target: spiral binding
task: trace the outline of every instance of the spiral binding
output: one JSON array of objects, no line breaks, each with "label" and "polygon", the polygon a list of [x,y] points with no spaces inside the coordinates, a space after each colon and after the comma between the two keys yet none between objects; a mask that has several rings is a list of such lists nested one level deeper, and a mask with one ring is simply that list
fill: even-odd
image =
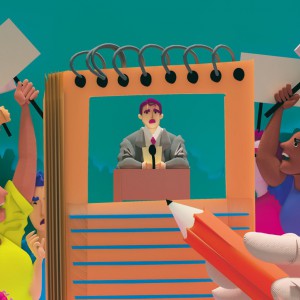
[{"label": "spiral binding", "polygon": [[[126,45],[121,47],[115,44],[109,43],[98,45],[98,46],[90,50],[81,51],[73,55],[70,60],[70,68],[75,76],[75,84],[82,89],[85,86],[86,82],[84,75],[78,73],[74,67],[74,59],[81,55],[86,54],[85,61],[87,68],[98,78],[96,79],[98,86],[103,88],[107,86],[108,82],[108,78],[104,71],[106,68],[106,63],[102,55],[97,52],[104,48],[114,50],[112,61],[113,68],[118,75],[118,82],[120,86],[125,87],[129,84],[129,77],[121,71],[116,62],[117,57],[119,57],[121,64],[121,68],[126,68],[126,63],[125,50],[132,50],[137,53],[138,60],[138,64],[141,70],[140,83],[146,87],[151,86],[152,80],[151,74],[146,71],[146,66],[143,54],[146,49],[153,48],[161,50],[161,63],[166,73],[165,75],[165,79],[168,83],[172,84],[176,82],[176,74],[171,68],[169,51],[173,49],[180,49],[184,50],[183,57],[183,62],[187,70],[187,80],[192,84],[196,84],[199,79],[198,73],[191,68],[188,62],[188,55],[191,54],[194,59],[196,64],[200,64],[197,54],[193,51],[196,49],[201,49],[208,50],[211,54],[211,60],[213,68],[210,74],[211,80],[217,83],[221,81],[222,77],[222,73],[217,67],[217,63],[220,62],[220,57],[217,52],[222,48],[226,50],[230,54],[232,62],[236,60],[233,52],[230,47],[222,44],[218,45],[214,48],[201,44],[195,44],[190,46],[176,45],[172,45],[165,48],[156,44],[147,44],[140,49],[131,45]],[[243,81],[245,74],[243,68],[236,68],[233,73],[233,77],[238,81]],[[101,62],[101,69],[96,60],[96,56]]]}]

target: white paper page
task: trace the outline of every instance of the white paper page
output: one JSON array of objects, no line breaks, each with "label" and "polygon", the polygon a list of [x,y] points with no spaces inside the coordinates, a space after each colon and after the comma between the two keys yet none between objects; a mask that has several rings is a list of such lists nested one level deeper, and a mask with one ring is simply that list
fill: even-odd
[{"label": "white paper page", "polygon": [[0,45],[1,43],[0,52],[0,87],[4,86],[16,76],[31,63],[34,59],[41,54],[15,25],[9,18],[0,26]]},{"label": "white paper page", "polygon": [[[249,60],[254,59],[255,100],[256,102],[271,103],[275,104],[274,95],[277,91],[283,87],[285,87],[288,83],[292,85],[292,88],[300,82],[300,59],[296,58],[291,58],[272,56],[255,54],[247,53],[241,53],[241,60]],[[300,107],[300,101],[295,105]]]}]

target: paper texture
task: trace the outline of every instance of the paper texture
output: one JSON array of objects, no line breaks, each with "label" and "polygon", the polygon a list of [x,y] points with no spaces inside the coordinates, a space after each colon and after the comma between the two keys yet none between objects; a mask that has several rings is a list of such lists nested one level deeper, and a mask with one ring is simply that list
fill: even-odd
[{"label": "paper texture", "polygon": [[[152,165],[152,157],[149,152],[149,147],[144,147],[142,148],[144,161],[147,163],[151,163]],[[156,146],[155,163],[157,164],[161,162],[162,154],[162,147],[160,146]]]},{"label": "paper texture", "polygon": [[0,26],[0,40],[1,44],[0,51],[0,87],[1,87],[8,83],[12,79],[16,76],[34,60],[40,53],[24,35],[14,24],[9,18]]},{"label": "paper texture", "polygon": [[[289,83],[293,87],[300,82],[300,59],[263,55],[247,53],[241,53],[241,60],[249,60],[254,59],[254,70],[255,92],[255,101],[257,102],[270,103],[275,104],[274,95],[279,89],[285,86]],[[296,106],[300,106],[299,100]]]}]

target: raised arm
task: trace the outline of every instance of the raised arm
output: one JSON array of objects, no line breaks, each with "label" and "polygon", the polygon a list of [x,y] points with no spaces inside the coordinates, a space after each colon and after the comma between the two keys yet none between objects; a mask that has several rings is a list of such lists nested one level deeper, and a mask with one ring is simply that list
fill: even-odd
[{"label": "raised arm", "polygon": [[0,125],[2,125],[3,124],[11,121],[10,116],[10,114],[7,109],[6,110],[4,106],[0,106]]},{"label": "raised arm", "polygon": [[291,85],[288,84],[277,93],[275,95],[275,100],[278,102],[284,102],[284,104],[274,113],[263,134],[260,142],[258,150],[256,159],[257,165],[262,176],[269,186],[277,186],[283,182],[286,176],[285,174],[280,171],[280,161],[276,155],[279,143],[280,129],[282,118],[283,113],[284,109],[289,108],[296,104],[299,99],[298,93],[292,96],[292,92]]},{"label": "raised arm", "polygon": [[19,82],[14,95],[15,99],[21,107],[21,118],[20,122],[19,143],[19,147],[18,160],[16,168],[13,179],[14,184],[22,195],[27,199],[27,201],[31,202],[33,195],[35,187],[35,183],[37,163],[37,156],[36,141],[34,129],[30,113],[29,104],[30,100],[35,99],[39,92],[35,90],[35,89],[30,81],[29,83],[27,79],[23,83]]}]

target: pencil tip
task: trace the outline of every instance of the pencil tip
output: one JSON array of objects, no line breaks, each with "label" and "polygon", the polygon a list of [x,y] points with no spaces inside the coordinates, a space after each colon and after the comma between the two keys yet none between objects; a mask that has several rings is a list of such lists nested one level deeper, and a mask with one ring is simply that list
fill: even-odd
[{"label": "pencil tip", "polygon": [[170,205],[173,201],[166,199],[167,205]]}]

